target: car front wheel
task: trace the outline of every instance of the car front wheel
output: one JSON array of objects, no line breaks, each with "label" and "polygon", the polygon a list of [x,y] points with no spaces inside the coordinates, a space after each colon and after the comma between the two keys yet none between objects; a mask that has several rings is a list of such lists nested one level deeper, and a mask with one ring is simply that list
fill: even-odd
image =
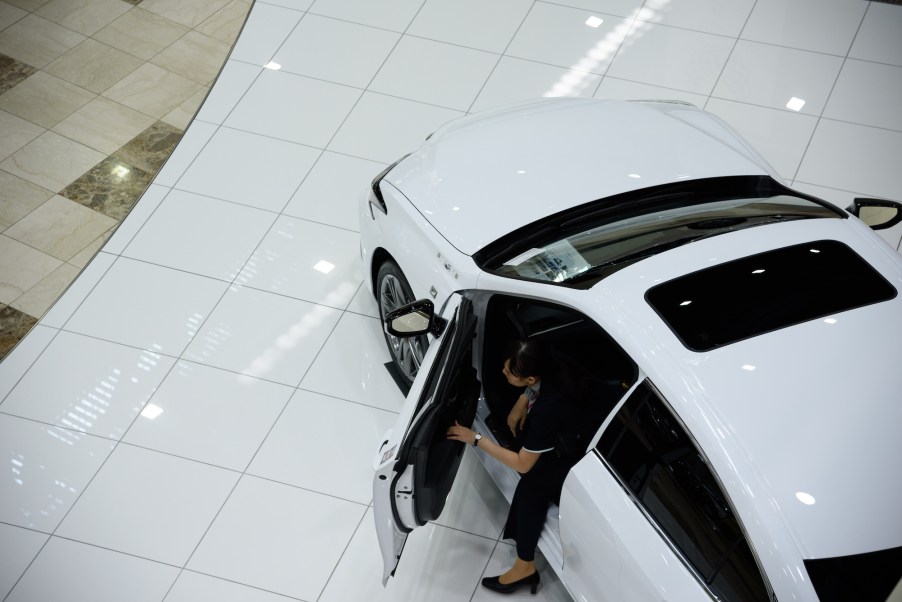
[{"label": "car front wheel", "polygon": [[[389,312],[415,300],[412,290],[398,265],[394,261],[388,260],[381,265],[376,278],[376,287],[381,318],[384,325],[385,317]],[[399,376],[409,388],[416,376],[428,345],[428,339],[424,336],[405,338],[399,338],[384,332],[387,345],[393,361],[399,372]]]}]

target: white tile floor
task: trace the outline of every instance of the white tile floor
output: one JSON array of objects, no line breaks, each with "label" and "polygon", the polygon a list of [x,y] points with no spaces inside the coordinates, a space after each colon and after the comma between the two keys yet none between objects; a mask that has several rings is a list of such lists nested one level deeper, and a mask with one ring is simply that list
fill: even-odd
[{"label": "white tile floor", "polygon": [[[488,3],[471,0],[258,0],[224,70],[183,140],[132,213],[59,302],[0,365],[0,438],[7,467],[0,482],[0,600],[221,601],[496,600],[477,585],[484,574],[497,574],[512,562],[513,548],[499,538],[505,515],[504,503],[479,464],[469,455],[442,519],[412,535],[397,576],[383,589],[370,500],[371,455],[381,433],[391,425],[403,399],[382,365],[388,360],[357,254],[355,201],[372,176],[448,119],[510,101],[545,95],[686,99],[713,111],[747,137],[793,186],[844,206],[855,196],[902,197],[902,112],[897,101],[902,85],[902,6],[843,0],[500,0]],[[565,590],[545,569],[538,600],[568,600]],[[215,3],[182,2],[184,25],[193,26]],[[66,153],[65,138],[49,132],[37,152]],[[113,15],[101,13],[70,28],[94,30]],[[41,10],[65,12],[67,3],[54,0]],[[196,84],[184,78],[167,84],[186,91]],[[797,113],[785,107],[793,96],[806,102]],[[175,5],[173,0],[145,0],[143,7]],[[884,235],[898,249],[900,227]],[[334,266],[327,274],[315,268],[322,260]],[[271,60],[282,65],[279,71],[262,68]]]}]

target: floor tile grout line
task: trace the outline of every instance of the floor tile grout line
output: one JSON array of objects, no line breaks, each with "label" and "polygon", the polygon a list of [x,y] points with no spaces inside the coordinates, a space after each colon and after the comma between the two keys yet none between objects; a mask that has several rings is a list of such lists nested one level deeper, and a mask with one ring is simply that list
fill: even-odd
[{"label": "floor tile grout line", "polygon": [[636,28],[638,17],[648,0],[642,0],[641,5],[632,11],[631,15],[624,17],[617,17],[623,19],[629,19],[630,23],[629,27],[623,37],[617,45],[617,49],[613,53],[610,59],[605,66],[593,91],[590,97],[595,98],[602,84],[607,78],[611,68],[618,56],[620,56],[625,44],[633,32]]},{"label": "floor tile grout line", "polygon": [[320,591],[313,601],[315,602],[320,602],[322,596],[328,587],[339,565],[350,547],[369,511],[370,505],[367,505],[367,507],[363,512],[360,519],[338,558],[333,566]]},{"label": "floor tile grout line", "polygon": [[[242,586],[263,592],[269,593],[278,596],[287,600],[295,600],[299,602],[308,602],[303,599],[261,587],[209,573],[195,569],[186,568],[181,571],[176,579],[173,583],[173,587],[183,573],[191,573]],[[164,596],[163,601],[170,594],[172,587],[170,591]]]}]

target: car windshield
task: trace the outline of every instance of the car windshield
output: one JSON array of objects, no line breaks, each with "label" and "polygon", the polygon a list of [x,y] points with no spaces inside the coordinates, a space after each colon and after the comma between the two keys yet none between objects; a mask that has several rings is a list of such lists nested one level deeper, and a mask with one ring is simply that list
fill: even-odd
[{"label": "car windshield", "polygon": [[764,224],[800,219],[844,217],[837,210],[811,197],[799,196],[768,178],[740,177],[681,183],[644,191],[638,198],[634,195],[600,201],[577,209],[572,213],[560,214],[511,234],[476,254],[473,258],[485,269],[500,275],[588,288],[616,271],[652,255],[704,238]]}]

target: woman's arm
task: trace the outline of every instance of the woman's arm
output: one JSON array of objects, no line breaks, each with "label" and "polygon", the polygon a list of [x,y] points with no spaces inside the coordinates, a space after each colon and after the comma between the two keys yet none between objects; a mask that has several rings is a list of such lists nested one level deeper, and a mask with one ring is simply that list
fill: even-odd
[{"label": "woman's arm", "polygon": [[[522,474],[527,472],[535,465],[541,454],[520,449],[519,453],[509,450],[498,445],[486,437],[482,437],[479,442],[478,447],[495,459]],[[474,444],[476,432],[455,422],[455,424],[448,429],[447,434],[448,439],[456,440],[469,444]]]}]

